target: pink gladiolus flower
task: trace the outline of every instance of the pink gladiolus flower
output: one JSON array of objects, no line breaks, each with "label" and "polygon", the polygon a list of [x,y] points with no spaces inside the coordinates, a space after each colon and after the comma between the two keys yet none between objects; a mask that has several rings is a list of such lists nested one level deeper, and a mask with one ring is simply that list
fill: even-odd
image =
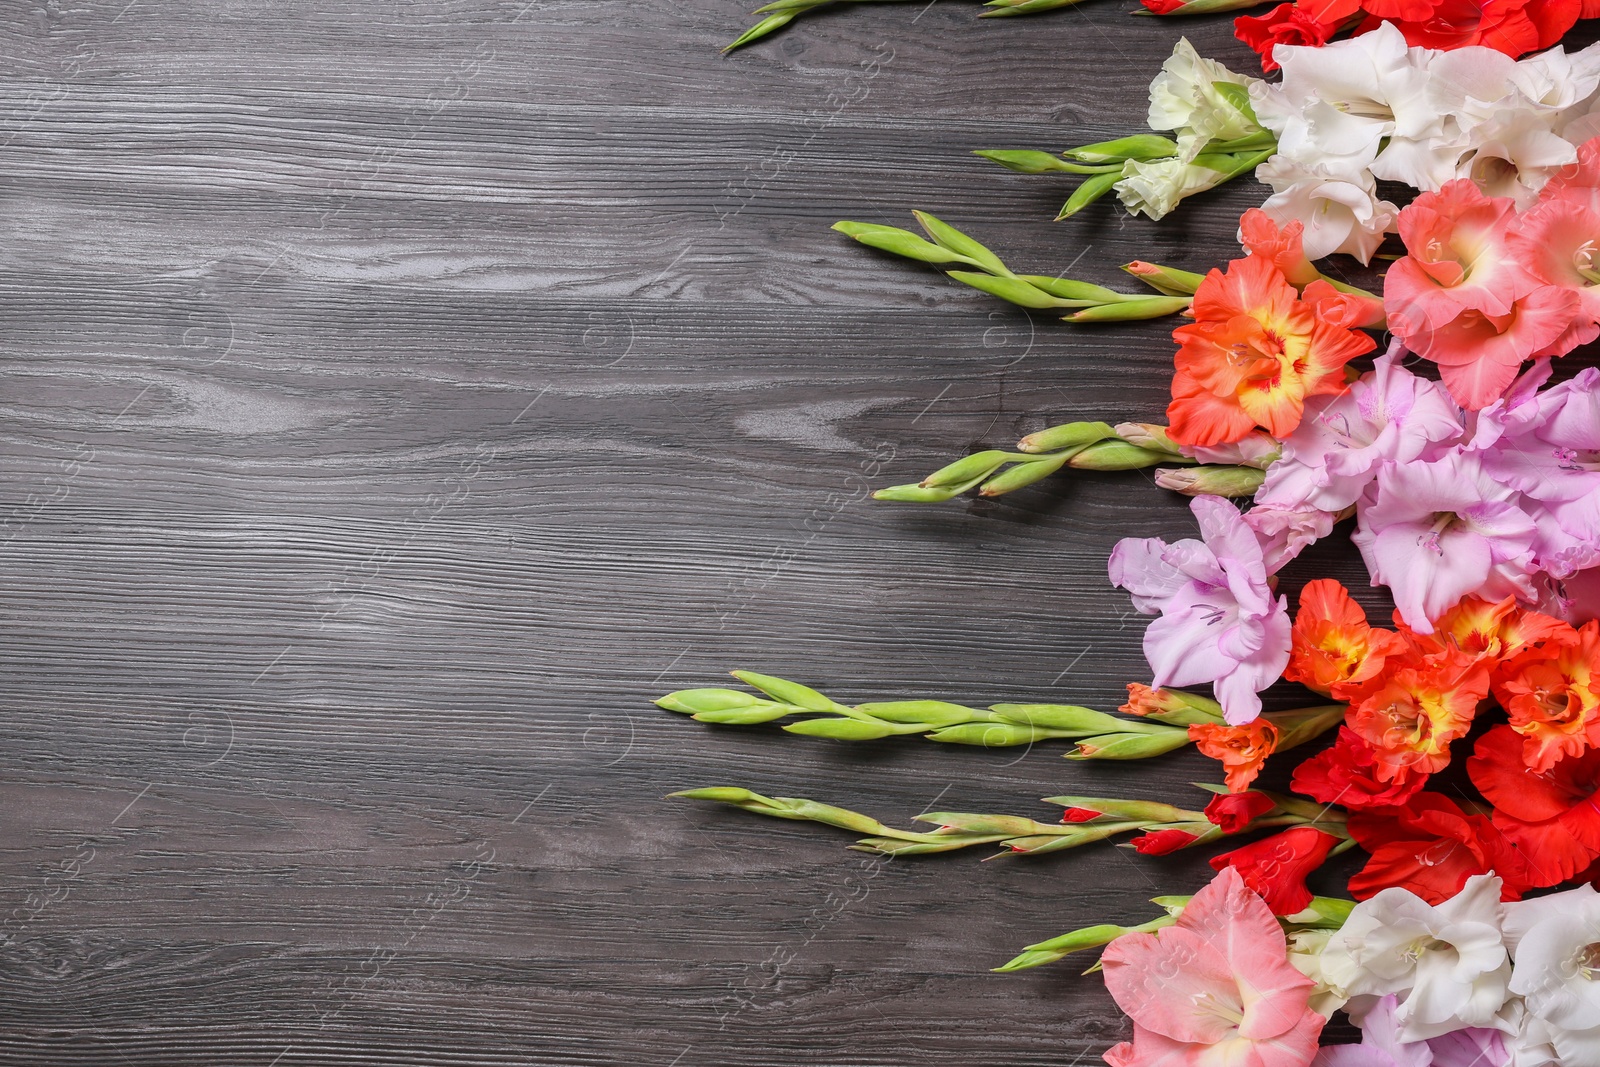
[{"label": "pink gladiolus flower", "polygon": [[1308,400],[1302,423],[1282,444],[1282,457],[1269,468],[1256,498],[1258,505],[1286,509],[1314,508],[1336,513],[1355,503],[1385,461],[1404,463],[1435,457],[1440,443],[1452,442],[1463,434],[1460,410],[1438,383],[1416,376],[1401,365],[1402,348],[1396,344],[1342,395]]},{"label": "pink gladiolus flower", "polygon": [[1419,633],[1433,633],[1433,621],[1469,593],[1497,602],[1511,594],[1530,601],[1534,595],[1531,572],[1536,524],[1518,504],[1515,493],[1487,476],[1475,456],[1455,451],[1436,461],[1385,465],[1379,474],[1374,492],[1358,505],[1359,524],[1352,538],[1361,551],[1374,585],[1388,584],[1404,623]]},{"label": "pink gladiolus flower", "polygon": [[1146,614],[1161,614],[1146,630],[1143,650],[1154,673],[1153,687],[1182,687],[1211,682],[1229,724],[1252,722],[1261,711],[1259,692],[1278,680],[1288,662],[1291,640],[1286,598],[1273,599],[1261,543],[1233,504],[1216,496],[1198,496],[1190,503],[1204,540],[1185,539],[1170,544],[1157,538],[1125,538],[1112,551],[1108,566],[1111,582],[1130,591],[1136,609]]},{"label": "pink gladiolus flower", "polygon": [[1438,192],[1425,193],[1399,214],[1398,226],[1408,251],[1386,274],[1384,300],[1388,326],[1413,351],[1439,364],[1442,380],[1461,405],[1474,411],[1485,407],[1502,394],[1526,359],[1566,352],[1582,337],[1573,327],[1580,314],[1580,298],[1571,288],[1543,283],[1524,266],[1510,238],[1516,218],[1512,199],[1485,197],[1469,179],[1447,182]]},{"label": "pink gladiolus flower", "polygon": [[1174,924],[1156,934],[1128,933],[1110,943],[1102,957],[1106,987],[1134,1024],[1133,1041],[1119,1044],[1104,1054],[1110,1067],[1306,1067],[1314,1055],[1326,1019],[1308,1005],[1314,983],[1288,963],[1286,938],[1270,909],[1230,867],[1193,897]]}]

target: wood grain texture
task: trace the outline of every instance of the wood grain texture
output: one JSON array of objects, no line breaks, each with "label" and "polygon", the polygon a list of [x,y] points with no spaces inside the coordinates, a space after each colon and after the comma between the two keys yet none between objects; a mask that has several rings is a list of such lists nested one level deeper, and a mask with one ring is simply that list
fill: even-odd
[{"label": "wood grain texture", "polygon": [[[1050,17],[976,22],[974,4],[888,5],[822,14],[728,59],[715,51],[747,24],[738,0],[465,0],[151,4],[15,4],[0,22],[0,369],[0,1065],[307,1065],[311,1064],[962,1067],[1088,1064],[1127,1030],[1098,981],[1061,966],[1002,977],[986,973],[1022,945],[1092,921],[1146,917],[1145,897],[1199,885],[1203,859],[1141,860],[1117,849],[981,865],[977,856],[882,862],[844,851],[848,835],[661,799],[669,790],[716,782],[835,801],[902,821],[930,806],[1040,814],[1046,794],[1134,791],[1187,802],[1214,768],[1185,755],[1127,770],[1065,763],[1059,746],[987,752],[914,741],[845,746],[758,729],[711,729],[653,709],[650,698],[745,667],[807,681],[842,699],[1067,700],[1112,707],[1143,668],[1140,620],[1105,582],[1104,560],[1118,537],[1186,532],[1184,501],[1153,490],[1147,475],[1067,476],[1000,500],[926,508],[868,504],[867,487],[912,480],[959,452],[1073,417],[1155,418],[1164,406],[1170,323],[1078,330],[1006,306],[828,232],[837,218],[903,223],[917,206],[973,231],[1019,267],[1110,281],[1135,256],[1203,269],[1228,252],[1237,213],[1261,194],[1246,182],[1197,199],[1159,227],[1103,209],[1051,225],[1066,188],[975,160],[974,147],[1061,147],[1137,129],[1148,82],[1179,30],[1103,0]],[[1202,51],[1249,69],[1225,18],[1182,23]],[[1362,576],[1349,546],[1328,543],[1285,574]]]}]

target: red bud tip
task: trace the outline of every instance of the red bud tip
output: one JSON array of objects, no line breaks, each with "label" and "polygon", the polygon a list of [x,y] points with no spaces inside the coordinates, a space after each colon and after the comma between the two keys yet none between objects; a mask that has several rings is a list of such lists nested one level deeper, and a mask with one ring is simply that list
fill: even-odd
[{"label": "red bud tip", "polygon": [[1066,810],[1061,820],[1064,823],[1079,823],[1088,822],[1100,817],[1104,813],[1085,808],[1073,807]]},{"label": "red bud tip", "polygon": [[1137,851],[1146,855],[1165,855],[1188,846],[1198,840],[1198,836],[1175,828],[1147,832],[1135,838],[1131,842]]}]

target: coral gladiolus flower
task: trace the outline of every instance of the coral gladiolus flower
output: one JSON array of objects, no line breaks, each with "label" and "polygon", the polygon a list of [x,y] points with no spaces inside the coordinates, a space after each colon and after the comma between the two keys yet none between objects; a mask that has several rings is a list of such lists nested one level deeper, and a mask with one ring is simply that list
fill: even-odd
[{"label": "coral gladiolus flower", "polygon": [[1467,767],[1473,783],[1496,808],[1492,816],[1495,826],[1520,847],[1529,864],[1530,877],[1536,886],[1551,886],[1572,878],[1600,857],[1600,748],[1559,760],[1545,773],[1533,773],[1521,759],[1521,739],[1510,726],[1499,725],[1478,739]]},{"label": "coral gladiolus flower", "polygon": [[1229,791],[1237,793],[1248,789],[1259,773],[1267,757],[1272,754],[1279,740],[1279,730],[1266,719],[1257,719],[1243,725],[1209,724],[1192,725],[1188,728],[1190,737],[1202,754],[1222,762]]},{"label": "coral gladiolus flower", "polygon": [[1293,431],[1300,422],[1306,397],[1344,392],[1344,364],[1376,347],[1372,337],[1319,320],[1313,304],[1302,300],[1277,266],[1259,255],[1230,263],[1226,273],[1213,269],[1196,291],[1193,307],[1196,322],[1177,328],[1172,335],[1180,343],[1168,412],[1171,438],[1182,445],[1207,446],[1241,440],[1258,425],[1280,439]]},{"label": "coral gladiolus flower", "polygon": [[1298,290],[1321,277],[1320,273],[1306,256],[1303,249],[1304,224],[1296,219],[1280,227],[1274,218],[1258,208],[1251,208],[1240,217],[1239,240],[1248,254],[1266,259],[1282,273],[1286,281]]},{"label": "coral gladiolus flower", "polygon": [[1509,714],[1512,728],[1524,736],[1523,760],[1536,774],[1548,771],[1562,756],[1574,756],[1600,746],[1600,622],[1591,621],[1575,632],[1570,643],[1550,639],[1520,653],[1502,665],[1496,677],[1495,694]]},{"label": "coral gladiolus flower", "polygon": [[1375,776],[1386,783],[1408,773],[1435,773],[1450,763],[1449,743],[1467,733],[1481,701],[1490,693],[1489,666],[1456,648],[1426,659],[1415,656],[1367,683],[1364,688],[1350,694],[1349,724],[1355,732],[1376,750]]},{"label": "coral gladiolus flower", "polygon": [[1407,644],[1399,634],[1369,626],[1365,613],[1340,583],[1331,579],[1318,579],[1307,584],[1300,594],[1298,610],[1291,633],[1291,659],[1283,677],[1323,694],[1332,694],[1343,685],[1366,682],[1382,671],[1387,660],[1407,653]]},{"label": "coral gladiolus flower", "polygon": [[1113,1047],[1104,1056],[1110,1067],[1183,1067],[1187,1065],[1248,1065],[1252,1067],[1305,1067],[1313,1057],[1326,1019],[1308,1005],[1315,984],[1287,961],[1287,940],[1270,907],[1246,887],[1237,870],[1226,869],[1190,900],[1175,924],[1155,934],[1128,933],[1110,943],[1102,957],[1106,985],[1119,1007],[1134,1020],[1133,1040]]},{"label": "coral gladiolus flower", "polygon": [[1493,872],[1503,879],[1502,898],[1515,901],[1530,886],[1525,858],[1485,815],[1465,813],[1455,802],[1442,794],[1422,792],[1400,807],[1351,812],[1347,825],[1350,834],[1371,856],[1363,870],[1349,880],[1349,892],[1362,901],[1386,888],[1401,887],[1438,906],[1457,894],[1471,876]]},{"label": "coral gladiolus flower", "polygon": [[1405,803],[1425,786],[1430,775],[1404,767],[1388,767],[1394,778],[1381,782],[1375,772],[1378,762],[1377,750],[1346,726],[1341,727],[1335,745],[1299,765],[1293,773],[1291,788],[1323,803],[1336,804],[1352,809],[1397,806]]},{"label": "coral gladiolus flower", "polygon": [[1437,192],[1424,193],[1400,213],[1397,224],[1408,251],[1385,275],[1384,299],[1388,326],[1411,350],[1439,364],[1442,381],[1460,404],[1474,411],[1485,407],[1504,392],[1524,360],[1562,351],[1579,312],[1579,297],[1570,289],[1544,284],[1524,267],[1509,238],[1515,217],[1513,199],[1486,197],[1469,178],[1446,182]]},{"label": "coral gladiolus flower", "polygon": [[1230,868],[1238,871],[1247,886],[1260,895],[1276,915],[1291,915],[1303,910],[1311,903],[1313,896],[1304,879],[1321,866],[1340,838],[1308,826],[1297,826],[1275,835],[1212,858],[1209,862],[1215,871]]}]

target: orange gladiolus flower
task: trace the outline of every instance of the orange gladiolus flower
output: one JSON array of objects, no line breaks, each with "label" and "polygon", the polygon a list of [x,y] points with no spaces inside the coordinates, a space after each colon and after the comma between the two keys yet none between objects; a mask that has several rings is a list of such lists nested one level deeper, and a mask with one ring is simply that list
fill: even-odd
[{"label": "orange gladiolus flower", "polygon": [[1230,792],[1237,793],[1247,790],[1259,773],[1267,757],[1274,751],[1279,740],[1279,731],[1270,721],[1259,718],[1243,725],[1211,724],[1192,725],[1188,728],[1190,737],[1201,753],[1223,763],[1226,783]]},{"label": "orange gladiolus flower", "polygon": [[1397,611],[1395,622],[1421,650],[1432,654],[1452,646],[1474,655],[1498,661],[1513,656],[1532,644],[1547,640],[1569,641],[1573,639],[1572,628],[1562,621],[1540,613],[1520,609],[1512,596],[1497,603],[1469,595],[1435,621],[1435,633],[1428,635],[1415,634],[1405,627]]},{"label": "orange gladiolus flower", "polygon": [[1574,641],[1547,640],[1521,652],[1502,665],[1496,679],[1496,696],[1509,713],[1511,727],[1524,737],[1523,760],[1536,773],[1545,773],[1563,756],[1576,756],[1600,745],[1600,621],[1592,621],[1574,632]]},{"label": "orange gladiolus flower", "polygon": [[1449,743],[1467,733],[1481,701],[1489,694],[1490,672],[1486,663],[1453,647],[1441,653],[1424,658],[1416,655],[1389,664],[1386,671],[1349,696],[1359,699],[1349,708],[1348,725],[1377,750],[1374,770],[1379,781],[1387,782],[1406,772],[1435,773],[1450,763]]},{"label": "orange gladiolus flower", "polygon": [[1291,659],[1283,677],[1323,694],[1331,694],[1345,686],[1367,682],[1381,671],[1389,658],[1404,655],[1409,647],[1399,634],[1369,626],[1365,613],[1340,583],[1331,579],[1318,579],[1307,584],[1300,594],[1299,608],[1293,625]]},{"label": "orange gladiolus flower", "polygon": [[1347,361],[1376,347],[1371,336],[1323,321],[1270,260],[1256,255],[1231,262],[1226,272],[1213,269],[1199,286],[1193,304],[1194,323],[1177,328],[1172,336],[1180,343],[1168,412],[1170,438],[1184,445],[1207,446],[1239,441],[1258,425],[1281,439],[1300,424],[1306,397],[1340,393],[1346,388],[1343,370]]}]

